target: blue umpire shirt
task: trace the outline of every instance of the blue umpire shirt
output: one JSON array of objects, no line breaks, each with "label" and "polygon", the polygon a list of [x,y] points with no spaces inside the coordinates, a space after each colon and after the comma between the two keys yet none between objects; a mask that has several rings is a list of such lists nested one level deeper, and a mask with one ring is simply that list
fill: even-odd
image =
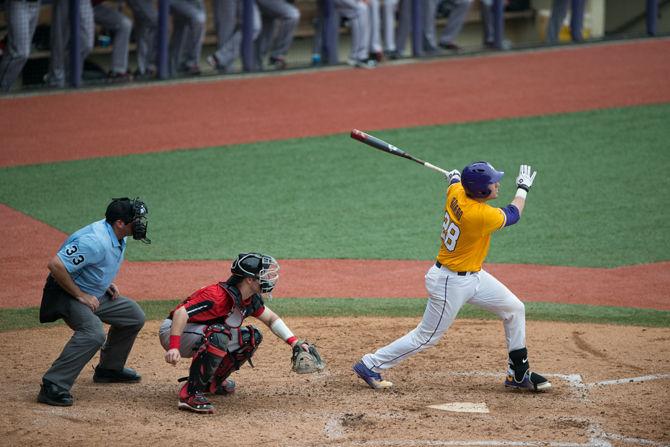
[{"label": "blue umpire shirt", "polygon": [[63,263],[73,280],[82,291],[101,299],[104,295],[117,274],[124,257],[126,245],[125,236],[120,242],[116,236],[111,225],[104,219],[86,226],[72,234],[59,249],[57,255]]}]

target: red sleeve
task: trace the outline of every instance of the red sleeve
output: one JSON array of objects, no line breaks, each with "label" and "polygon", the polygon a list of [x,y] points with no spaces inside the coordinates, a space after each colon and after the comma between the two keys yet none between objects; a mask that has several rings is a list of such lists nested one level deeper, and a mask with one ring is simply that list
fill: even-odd
[{"label": "red sleeve", "polygon": [[264,305],[260,307],[253,313],[250,315],[256,318],[260,317],[260,315],[262,315],[265,310],[265,306]]}]

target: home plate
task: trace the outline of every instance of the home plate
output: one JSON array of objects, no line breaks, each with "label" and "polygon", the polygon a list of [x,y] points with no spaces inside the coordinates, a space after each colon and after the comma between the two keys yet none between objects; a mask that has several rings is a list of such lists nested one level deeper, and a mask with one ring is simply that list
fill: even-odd
[{"label": "home plate", "polygon": [[433,405],[429,405],[428,408],[432,408],[445,411],[457,412],[472,413],[489,413],[489,409],[485,403],[459,402],[451,402],[453,403],[448,403]]}]

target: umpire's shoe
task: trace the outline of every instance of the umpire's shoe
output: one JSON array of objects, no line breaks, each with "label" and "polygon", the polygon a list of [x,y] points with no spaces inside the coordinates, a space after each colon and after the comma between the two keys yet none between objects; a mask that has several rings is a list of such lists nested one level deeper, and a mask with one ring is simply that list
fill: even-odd
[{"label": "umpire's shoe", "polygon": [[72,406],[74,401],[72,396],[69,391],[47,380],[44,380],[37,398],[38,402],[50,405],[59,406]]},{"label": "umpire's shoe", "polygon": [[95,368],[95,372],[93,376],[93,381],[97,383],[136,383],[141,381],[141,375],[134,370],[126,367],[120,370],[103,369],[98,366]]},{"label": "umpire's shoe", "polygon": [[362,360],[354,365],[352,369],[356,374],[368,384],[371,388],[376,389],[381,389],[393,387],[393,383],[389,381],[383,380],[380,374],[373,371],[366,366]]},{"label": "umpire's shoe", "polygon": [[523,375],[522,380],[517,380],[513,369],[509,368],[507,376],[504,385],[509,388],[524,389],[532,391],[545,391],[551,388],[551,383],[541,375],[527,370]]}]

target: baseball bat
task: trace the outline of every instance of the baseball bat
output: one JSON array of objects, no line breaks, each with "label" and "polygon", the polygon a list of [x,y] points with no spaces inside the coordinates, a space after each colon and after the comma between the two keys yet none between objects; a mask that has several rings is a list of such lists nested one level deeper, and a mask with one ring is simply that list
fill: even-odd
[{"label": "baseball bat", "polygon": [[448,175],[448,171],[434,165],[416,157],[401,149],[383,140],[356,129],[352,129],[350,137],[372,147],[391,154],[411,160],[428,168],[441,173],[444,175]]}]

